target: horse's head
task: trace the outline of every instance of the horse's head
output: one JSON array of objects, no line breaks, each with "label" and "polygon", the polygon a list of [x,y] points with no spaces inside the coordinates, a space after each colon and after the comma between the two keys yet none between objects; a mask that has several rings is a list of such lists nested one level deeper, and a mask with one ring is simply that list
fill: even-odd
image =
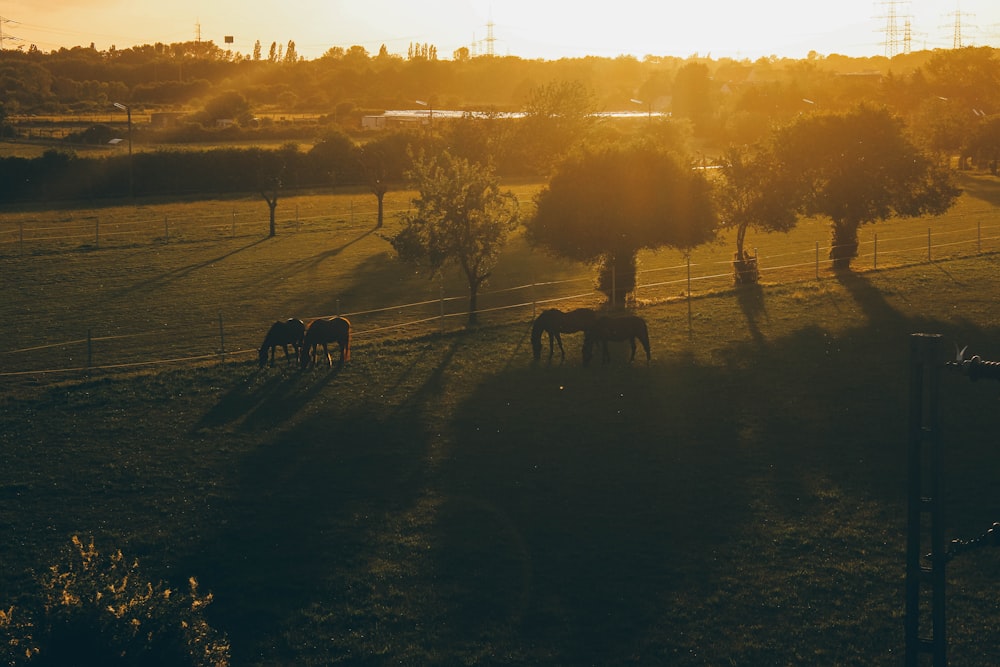
[{"label": "horse's head", "polygon": [[267,364],[268,356],[268,348],[266,345],[262,345],[259,349],[259,354],[258,359],[259,363],[259,367],[262,368]]},{"label": "horse's head", "polygon": [[531,342],[534,360],[540,362],[542,349],[542,344],[540,336],[536,338],[532,338]]},{"label": "horse's head", "polygon": [[300,363],[300,369],[305,370],[309,367],[311,360],[311,355],[308,347],[304,342],[298,350],[298,354]]}]

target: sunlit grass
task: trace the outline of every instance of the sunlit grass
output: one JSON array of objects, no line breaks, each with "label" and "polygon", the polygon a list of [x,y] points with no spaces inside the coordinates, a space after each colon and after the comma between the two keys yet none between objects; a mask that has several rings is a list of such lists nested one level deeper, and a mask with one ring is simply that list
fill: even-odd
[{"label": "sunlit grass", "polygon": [[[902,646],[907,337],[915,331],[937,332],[989,359],[1000,359],[995,303],[1000,284],[996,252],[972,257],[787,281],[768,278],[760,288],[735,290],[730,286],[653,302],[640,309],[650,325],[653,362],[628,366],[616,347],[612,365],[581,368],[578,338],[568,334],[566,363],[531,364],[527,310],[487,318],[476,331],[423,329],[358,338],[346,368],[303,372],[281,365],[259,371],[252,356],[83,377],[79,374],[0,379],[0,523],[11,537],[0,550],[0,610],[32,591],[31,573],[54,563],[71,535],[93,535],[97,544],[138,556],[149,579],[180,587],[192,575],[214,598],[206,619],[231,639],[233,664],[800,664],[899,665]],[[222,310],[232,348],[256,346],[271,321],[284,314],[318,314],[437,294],[440,285],[396,266],[367,217],[309,229],[305,214],[346,216],[351,204],[315,194],[315,210],[300,198],[300,229],[266,241],[251,237],[4,257],[1,331],[11,347],[76,338],[81,328],[115,332],[151,358],[164,353],[177,329],[205,327],[213,336]],[[996,386],[945,374],[941,410],[948,445],[949,537],[972,537],[997,519]],[[949,565],[949,634],[954,664],[992,665],[982,643],[999,612],[992,587],[998,554],[983,549]],[[496,288],[552,276],[588,278],[588,268],[555,262],[514,241],[495,276]],[[772,242],[811,246],[827,237],[823,223]],[[732,254],[726,246],[705,249],[698,262]],[[209,215],[184,202],[184,216]],[[962,201],[976,216],[992,210]]]}]

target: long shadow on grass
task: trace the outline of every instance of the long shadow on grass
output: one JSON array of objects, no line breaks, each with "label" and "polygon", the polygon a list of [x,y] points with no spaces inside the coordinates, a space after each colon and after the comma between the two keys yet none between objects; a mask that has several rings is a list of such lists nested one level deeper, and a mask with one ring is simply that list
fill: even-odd
[{"label": "long shadow on grass", "polygon": [[337,257],[350,247],[360,242],[375,232],[375,227],[357,236],[334,248],[319,251],[306,257],[298,258],[278,266],[273,270],[255,275],[253,279],[254,284],[268,285],[275,281],[287,279],[302,279],[304,274],[324,263]]},{"label": "long shadow on grass", "polygon": [[746,318],[749,331],[756,342],[762,343],[764,339],[757,321],[761,317],[766,320],[768,316],[762,287],[758,284],[740,285],[736,291],[737,301]]},{"label": "long shadow on grass", "polygon": [[[359,581],[369,586],[368,561],[377,557],[372,534],[392,516],[411,506],[422,485],[426,440],[419,425],[400,418],[382,422],[382,416],[362,410],[344,412],[332,406],[304,419],[236,463],[237,492],[206,526],[196,559],[202,584],[215,593],[216,601],[210,609],[215,624],[231,635],[235,664],[253,664],[271,659],[283,664],[303,664],[293,657],[316,647],[288,646],[284,637],[294,619],[300,623],[309,607],[341,610],[331,634],[348,634],[351,611],[353,597],[367,598],[367,592],[353,589]],[[326,659],[336,662],[330,637],[313,637],[310,641],[330,646]]]},{"label": "long shadow on grass", "polygon": [[[440,645],[482,644],[529,663],[602,664],[632,659],[649,664],[793,664],[803,655],[833,656],[831,664],[865,660],[898,640],[898,628],[890,612],[899,605],[897,586],[905,467],[907,337],[915,325],[885,306],[881,322],[835,335],[821,328],[808,328],[766,346],[755,340],[733,346],[712,366],[660,357],[651,365],[514,369],[481,385],[457,411],[455,448],[442,474],[442,503],[434,544],[434,577],[441,593]],[[789,633],[786,628],[816,626],[843,628],[835,633]],[[861,285],[856,288],[874,311],[884,307]],[[883,623],[873,624],[859,609],[876,609]],[[884,560],[891,565],[873,579],[868,573]]]},{"label": "long shadow on grass", "polygon": [[285,425],[345,369],[342,365],[335,365],[331,368],[321,365],[302,371],[295,364],[290,367],[258,369],[250,372],[245,381],[233,387],[221,397],[217,403],[208,410],[196,426],[196,430],[240,423],[240,428],[249,431],[265,430]]},{"label": "long shadow on grass", "polygon": [[219,255],[216,257],[174,269],[152,278],[129,285],[112,294],[112,299],[136,292],[147,291],[159,289],[172,282],[183,278],[196,271],[216,264],[267,241],[265,237]]},{"label": "long shadow on grass", "polygon": [[1000,206],[1000,179],[983,177],[964,177],[960,178],[960,183],[963,190],[966,194],[989,203],[995,206]]}]

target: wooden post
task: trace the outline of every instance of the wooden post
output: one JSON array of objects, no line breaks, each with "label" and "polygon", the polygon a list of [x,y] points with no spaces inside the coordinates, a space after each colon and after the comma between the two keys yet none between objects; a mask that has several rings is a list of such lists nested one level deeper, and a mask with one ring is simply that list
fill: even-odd
[{"label": "wooden post", "polygon": [[932,258],[931,253],[931,228],[928,228],[927,235],[927,261],[930,262]]},{"label": "wooden post", "polygon": [[819,244],[818,240],[815,244],[815,269],[816,279],[819,280]]},{"label": "wooden post", "polygon": [[225,341],[223,323],[223,317],[221,311],[218,316],[219,327],[220,343],[220,363],[225,363]]},{"label": "wooden post", "polygon": [[443,275],[440,280],[440,284],[439,288],[440,292],[440,317],[439,322],[440,332],[443,333],[444,331],[445,310],[444,299],[444,294],[445,292],[443,282]]},{"label": "wooden post", "polygon": [[873,268],[877,270],[877,255],[878,235],[876,231],[874,234],[873,257]]}]

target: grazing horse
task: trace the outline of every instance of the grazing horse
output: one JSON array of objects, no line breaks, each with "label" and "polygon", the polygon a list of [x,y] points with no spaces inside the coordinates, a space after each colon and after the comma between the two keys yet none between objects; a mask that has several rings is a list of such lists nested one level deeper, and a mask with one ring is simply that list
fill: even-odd
[{"label": "grazing horse", "polygon": [[285,354],[285,360],[291,363],[291,358],[288,349],[288,345],[292,345],[297,357],[302,343],[305,331],[305,324],[299,319],[291,318],[285,321],[276,321],[269,329],[262,344],[259,349],[259,365],[262,369],[267,362],[270,353],[270,364],[273,365],[277,346],[282,346]]},{"label": "grazing horse", "polygon": [[304,342],[300,351],[301,369],[307,369],[311,364],[315,365],[317,360],[318,345],[322,345],[328,364],[332,368],[332,360],[328,348],[328,343],[336,342],[340,349],[340,364],[350,360],[351,325],[349,321],[341,316],[328,319],[318,319],[311,322],[305,334]]},{"label": "grazing horse", "polygon": [[547,332],[550,350],[549,359],[553,358],[554,350],[553,342],[558,343],[562,358],[566,358],[561,340],[560,334],[583,331],[590,327],[597,318],[597,314],[594,310],[587,308],[580,308],[568,312],[564,312],[557,309],[549,309],[542,312],[534,321],[531,334],[531,343],[535,361],[540,361],[542,349],[542,333]]},{"label": "grazing horse", "polygon": [[651,359],[647,325],[644,320],[637,316],[608,317],[604,316],[597,318],[592,327],[585,331],[583,350],[583,365],[587,367],[593,355],[592,346],[600,341],[602,348],[602,360],[603,364],[611,360],[608,348],[608,341],[620,341],[629,340],[631,347],[631,353],[630,362],[634,360],[636,352],[636,338],[641,342],[646,352],[647,362]]}]

